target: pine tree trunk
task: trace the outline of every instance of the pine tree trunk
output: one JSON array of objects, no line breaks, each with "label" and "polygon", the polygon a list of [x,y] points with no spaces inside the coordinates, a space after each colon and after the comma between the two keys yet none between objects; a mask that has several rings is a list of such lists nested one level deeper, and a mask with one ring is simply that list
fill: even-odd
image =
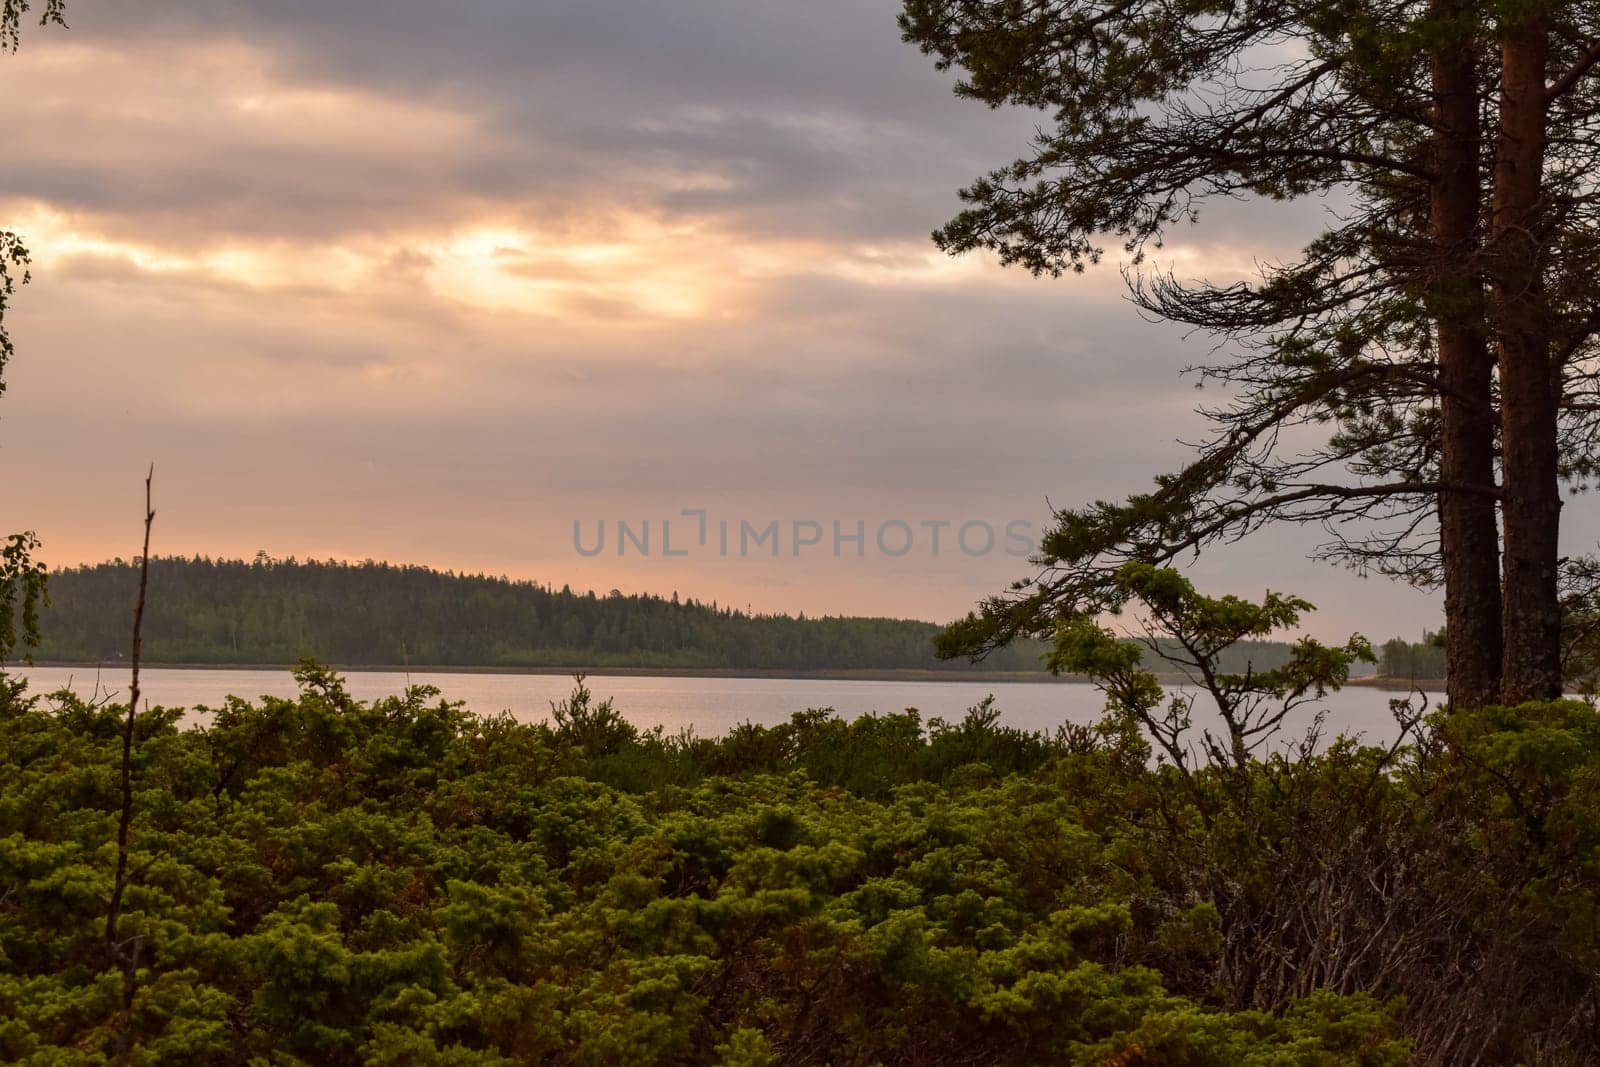
[{"label": "pine tree trunk", "polygon": [[[1437,248],[1431,304],[1437,324],[1438,361],[1442,389],[1440,479],[1446,483],[1491,487],[1495,483],[1495,417],[1492,394],[1493,358],[1484,330],[1485,298],[1478,270],[1481,149],[1476,47],[1469,30],[1465,40],[1451,42],[1433,57],[1432,80],[1437,109],[1434,141],[1436,177],[1431,193],[1432,222]],[[1495,499],[1485,494],[1445,492],[1439,498],[1440,543],[1445,591],[1448,697],[1451,707],[1482,706],[1499,698],[1503,654],[1498,532]],[[1434,13],[1449,18],[1460,18],[1462,0],[1434,0]]]},{"label": "pine tree trunk", "polygon": [[1557,432],[1557,378],[1552,358],[1544,304],[1540,258],[1542,223],[1541,183],[1545,152],[1547,25],[1537,4],[1502,40],[1502,85],[1499,139],[1494,178],[1492,255],[1492,319],[1496,335],[1501,384],[1501,423],[1504,496],[1504,659],[1502,697],[1507,703],[1557,697],[1561,694],[1560,613],[1557,579],[1560,507]]}]

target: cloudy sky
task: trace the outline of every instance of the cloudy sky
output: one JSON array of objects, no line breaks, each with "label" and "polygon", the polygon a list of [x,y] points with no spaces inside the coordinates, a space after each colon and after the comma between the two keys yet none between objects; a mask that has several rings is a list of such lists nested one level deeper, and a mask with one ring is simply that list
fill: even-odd
[{"label": "cloudy sky", "polygon": [[[155,462],[160,553],[381,558],[608,589],[683,593],[763,610],[951,617],[1028,570],[1005,532],[1040,528],[1050,507],[1134,491],[1181,459],[1196,393],[1178,372],[1210,344],[1138,318],[1114,266],[1055,282],[936,252],[927,235],[956,209],[959,186],[1023,150],[1034,119],[954,99],[949,77],[901,41],[885,0],[621,0],[143,3],[72,0],[68,30],[32,31],[1,65],[0,217],[34,246],[37,267],[12,321],[18,352],[0,408],[1,528],[36,527],[56,564],[135,554],[143,469]],[[1212,590],[1300,592],[1323,606],[1318,632],[1414,633],[1438,619],[1433,597],[1303,560],[1317,534],[1285,532],[1200,561],[1195,571]],[[1322,205],[1219,211],[1162,253],[1192,274],[1236,275],[1310,232]],[[635,534],[618,557],[617,521]]]}]

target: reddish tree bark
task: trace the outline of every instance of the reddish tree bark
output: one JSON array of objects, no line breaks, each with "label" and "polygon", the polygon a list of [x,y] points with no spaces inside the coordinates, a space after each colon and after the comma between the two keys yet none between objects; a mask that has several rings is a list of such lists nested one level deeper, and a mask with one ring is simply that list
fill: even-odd
[{"label": "reddish tree bark", "polygon": [[1558,580],[1560,500],[1557,429],[1558,377],[1550,341],[1541,274],[1540,250],[1543,237],[1542,176],[1545,162],[1547,114],[1548,19],[1537,3],[1522,18],[1502,31],[1502,74],[1500,116],[1493,191],[1491,319],[1495,331],[1501,386],[1501,436],[1504,490],[1503,699],[1507,702],[1555,698],[1562,692]]},{"label": "reddish tree bark", "polygon": [[[1469,29],[1434,54],[1431,69],[1435,106],[1434,150],[1436,175],[1431,190],[1431,216],[1437,255],[1431,304],[1436,320],[1441,399],[1440,481],[1447,484],[1494,485],[1496,419],[1492,394],[1494,359],[1485,332],[1485,297],[1479,270],[1479,212],[1482,170],[1476,39]],[[1495,501],[1484,494],[1441,492],[1438,503],[1447,628],[1448,701],[1452,707],[1480,706],[1499,699],[1503,653],[1499,542]],[[1444,19],[1461,20],[1462,0],[1433,0],[1434,13]]]}]

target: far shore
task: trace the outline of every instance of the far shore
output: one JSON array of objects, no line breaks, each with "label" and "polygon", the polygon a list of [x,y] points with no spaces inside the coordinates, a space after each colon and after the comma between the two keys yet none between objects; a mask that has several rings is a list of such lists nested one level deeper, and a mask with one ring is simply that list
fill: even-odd
[{"label": "far shore", "polygon": [[1447,683],[1445,678],[1411,679],[1387,676],[1371,675],[1350,679],[1346,684],[1350,686],[1360,686],[1385,690],[1414,692],[1420,690],[1426,693],[1444,693]]},{"label": "far shore", "polygon": [[[847,669],[807,671],[790,669],[556,666],[517,666],[326,664],[333,669],[346,673],[489,674],[568,676],[579,674],[595,676],[755,678],[811,680],[980,683],[987,682],[1043,684],[1089,684],[1082,675],[1054,675],[1044,671],[1013,671],[970,669]],[[1444,679],[1404,679],[1371,675],[1350,679],[1347,685],[1399,691],[1443,692]],[[290,671],[296,664],[248,663],[145,663],[144,668],[172,670]],[[127,662],[88,663],[82,662],[38,661],[33,666],[66,669],[126,670]],[[1156,672],[1163,685],[1181,684],[1186,680],[1172,673]]]},{"label": "far shore", "polygon": [[[571,676],[578,673],[587,676],[762,678],[809,680],[1085,683],[1088,679],[1074,675],[1053,675],[1044,671],[1017,671],[950,669],[840,669],[811,671],[787,669],[692,667],[435,665],[425,664],[327,664],[330,668],[345,673],[480,674]],[[267,663],[162,663],[145,661],[143,669],[179,670],[288,671],[298,665]],[[127,661],[94,663],[39,660],[32,666],[62,669],[127,670]]]}]

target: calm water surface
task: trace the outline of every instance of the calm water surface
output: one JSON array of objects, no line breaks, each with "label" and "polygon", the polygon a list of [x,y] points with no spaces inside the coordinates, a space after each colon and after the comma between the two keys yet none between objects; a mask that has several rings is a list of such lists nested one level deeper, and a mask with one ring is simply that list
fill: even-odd
[{"label": "calm water surface", "polygon": [[[613,698],[616,708],[639,727],[663,726],[670,734],[689,727],[701,736],[716,736],[745,721],[772,725],[805,708],[831,708],[846,717],[916,708],[927,718],[959,719],[967,709],[992,693],[1005,723],[1028,730],[1053,731],[1061,722],[1092,722],[1104,707],[1101,693],[1087,684],[948,681],[898,681],[615,675],[593,674],[587,680],[597,699]],[[437,686],[448,699],[462,701],[477,713],[507,711],[522,720],[548,719],[550,702],[564,697],[573,689],[571,677],[560,675],[467,673],[412,673],[409,682]],[[152,705],[175,707],[217,706],[227,696],[294,696],[294,681],[287,670],[145,669],[141,679],[142,696]],[[1387,703],[1396,694],[1355,686],[1326,698],[1327,732],[1361,733],[1373,741],[1385,741],[1395,734]],[[128,681],[126,669],[98,671],[92,667],[23,668],[35,693],[70,688],[84,698],[111,692],[124,699]],[[352,695],[365,700],[395,694],[407,686],[408,676],[398,672],[351,672],[345,677]],[[1311,721],[1311,707],[1293,717],[1300,728]]]}]

